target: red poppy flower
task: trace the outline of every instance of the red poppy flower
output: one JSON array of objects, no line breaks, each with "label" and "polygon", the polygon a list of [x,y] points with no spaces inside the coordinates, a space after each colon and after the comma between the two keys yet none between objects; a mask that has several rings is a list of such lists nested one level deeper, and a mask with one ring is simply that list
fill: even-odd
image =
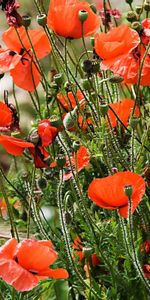
[{"label": "red poppy flower", "polygon": [[[75,175],[76,173],[76,171],[80,172],[83,169],[89,165],[90,160],[90,156],[88,151],[85,146],[81,146],[77,152],[73,154],[72,158],[71,156],[71,161],[72,167],[74,171]],[[65,181],[70,179],[72,176],[72,172],[70,170],[68,157],[66,157],[66,173],[65,173],[63,178]],[[77,171],[76,169],[76,159],[77,160]],[[68,168],[69,170],[69,171],[67,170]]]},{"label": "red poppy flower", "polygon": [[146,254],[150,254],[150,240],[146,240],[148,241],[144,241],[144,242],[141,246],[141,252],[145,252]]},{"label": "red poppy flower", "polygon": [[143,27],[143,29],[141,35],[141,39],[143,44],[147,45],[150,41],[150,18],[145,18],[147,19],[144,19],[141,23]]},{"label": "red poppy flower", "polygon": [[36,168],[47,168],[49,166],[47,162],[44,160],[47,159],[49,156],[49,154],[43,147],[39,146],[35,146],[34,148],[30,148],[29,150],[34,159],[34,163]]},{"label": "red poppy flower", "polygon": [[38,285],[39,281],[48,278],[64,278],[64,279],[68,278],[68,272],[64,269],[50,269],[49,266],[54,263],[57,259],[57,254],[54,250],[50,241],[43,240],[39,241],[35,240],[24,240],[18,244],[15,239],[11,239],[3,245],[0,249],[0,277],[7,283],[13,286],[16,290],[21,291],[31,291],[34,287]]},{"label": "red poppy flower", "polygon": [[83,26],[84,36],[88,36],[92,34],[97,30],[100,25],[100,17],[95,14],[90,7],[90,5],[86,2],[81,2],[78,0],[51,0],[50,3],[48,14],[48,24],[49,26],[57,35],[62,36],[66,38],[73,38],[78,39],[82,37],[82,24],[80,20],[78,15],[80,10],[81,11],[86,11],[88,12],[88,16],[87,20],[83,23]]},{"label": "red poppy flower", "polygon": [[76,104],[77,106],[77,101],[79,102],[84,99],[84,97],[80,90],[77,90],[76,95],[76,99],[74,96],[72,92],[71,91],[67,93],[67,95],[65,96],[60,93],[57,94],[57,98],[62,106],[65,110],[70,111],[75,108]]},{"label": "red poppy flower", "polygon": [[[34,91],[36,86],[39,84],[40,78],[40,74],[37,66],[35,62],[35,58],[28,38],[24,27],[17,28],[20,40],[19,39],[17,34],[15,28],[11,27],[7,31],[3,33],[2,38],[8,49],[6,50],[2,49],[0,53],[0,72],[10,71],[10,74],[13,78],[14,83],[18,86],[26,90],[30,91]],[[42,29],[33,30],[27,29],[34,48],[36,55],[39,60],[43,58],[51,52],[51,47],[48,39],[46,35]],[[22,45],[23,44],[25,48],[24,49]],[[22,42],[21,44],[20,39]]]},{"label": "red poppy flower", "polygon": [[130,185],[132,186],[133,192],[131,198],[131,209],[132,215],[142,198],[145,192],[145,182],[143,178],[139,175],[138,174],[127,171],[124,172],[119,172],[113,175],[103,178],[98,178],[93,180],[89,186],[88,190],[88,194],[89,198],[99,206],[103,208],[112,210],[117,209],[119,209],[119,213],[122,217],[127,218],[128,216],[128,198],[125,194],[124,190],[125,186]]},{"label": "red poppy flower", "polygon": [[16,138],[9,136],[4,135],[0,135],[0,143],[5,149],[8,153],[14,155],[14,156],[18,156],[22,154],[25,148],[34,148],[34,146],[33,144],[29,142],[25,142],[25,141],[18,138]]},{"label": "red poppy flower", "polygon": [[[79,261],[81,262],[85,257],[85,255],[83,251],[83,245],[81,240],[79,236],[78,236],[74,239],[73,244],[73,249],[74,249],[77,256],[79,256]],[[90,255],[89,258],[91,261],[91,263],[94,268],[98,266],[100,264],[100,260],[96,254],[94,253]],[[89,263],[90,262],[86,261],[85,260],[84,269],[86,273],[86,277],[89,277],[89,267],[90,269]]]},{"label": "red poppy flower", "polygon": [[[118,74],[124,77],[124,82],[129,83],[136,84],[138,80],[138,74],[140,63],[143,57],[145,52],[145,48],[143,46],[139,46],[140,42],[140,38],[137,32],[126,25],[122,25],[112,29],[107,33],[100,33],[95,36],[95,50],[102,60],[101,67],[104,70],[110,69],[112,71],[116,74]],[[149,55],[147,55],[142,69],[140,85],[150,85],[150,79],[149,75],[150,67],[150,59]]]},{"label": "red poppy flower", "polygon": [[11,125],[12,121],[12,112],[8,106],[2,102],[0,100],[0,117],[1,115],[0,120],[0,127],[7,127]]},{"label": "red poppy flower", "polygon": [[49,120],[47,119],[45,119],[41,121],[38,125],[38,135],[40,136],[42,144],[43,147],[47,147],[48,146],[52,143],[56,136],[58,132],[58,129],[56,127],[52,126]]},{"label": "red poppy flower", "polygon": [[149,264],[145,264],[143,268],[144,274],[144,275],[146,278],[150,278],[150,265]]},{"label": "red poppy flower", "polygon": [[[134,100],[124,98],[121,102],[119,102],[113,103],[108,106],[114,110],[112,111],[109,107],[108,114],[112,127],[116,127],[119,122],[118,120],[117,122],[117,118],[113,112],[114,111],[125,126],[128,126],[130,116],[132,112],[132,110],[134,106]],[[139,108],[136,106],[134,113],[134,116],[139,117],[140,113]]]}]

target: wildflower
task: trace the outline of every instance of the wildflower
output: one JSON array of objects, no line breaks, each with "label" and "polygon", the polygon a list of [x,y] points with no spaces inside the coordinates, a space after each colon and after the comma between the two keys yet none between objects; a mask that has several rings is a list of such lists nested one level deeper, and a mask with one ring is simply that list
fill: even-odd
[{"label": "wildflower", "polygon": [[45,119],[41,121],[38,125],[38,134],[41,139],[41,143],[43,147],[47,147],[48,146],[52,143],[56,136],[58,132],[58,129],[56,127],[52,126],[51,125],[50,121],[47,119]]},{"label": "wildflower", "polygon": [[[27,36],[25,28],[21,27],[17,29],[18,36],[15,29],[12,27],[7,30],[7,31],[3,33],[2,38],[8,49],[0,49],[0,72],[10,71],[10,74],[13,78],[14,83],[21,88],[30,91],[34,91],[36,86],[40,83],[40,75],[38,67],[35,61],[35,58],[32,49],[31,45]],[[39,29],[35,30],[27,30],[33,45],[34,50],[38,59],[42,59],[51,52],[51,47],[48,39],[46,35],[43,30]],[[18,34],[21,38],[19,40]]]},{"label": "wildflower", "polygon": [[143,178],[139,175],[135,173],[127,171],[124,172],[120,172],[116,173],[113,175],[103,178],[97,178],[92,181],[88,188],[88,194],[89,198],[99,206],[103,208],[112,210],[117,209],[119,209],[119,213],[121,217],[127,218],[128,216],[128,198],[125,194],[124,191],[124,187],[130,185],[132,186],[133,194],[132,192],[131,201],[131,209],[132,215],[142,198],[145,192],[145,182]]},{"label": "wildflower", "polygon": [[[86,2],[81,2],[78,0],[51,0],[50,3],[48,14],[48,25],[57,35],[65,37],[65,38],[78,39],[82,37],[82,25],[83,27],[83,32],[84,36],[88,36],[94,33],[98,28],[100,24],[100,17],[95,14],[90,7],[90,5]],[[88,13],[88,17],[86,21],[82,24],[80,20],[78,15],[80,11],[84,11]]]},{"label": "wildflower", "polygon": [[74,95],[71,91],[67,93],[67,95],[66,96],[61,94],[62,93],[58,93],[57,96],[57,98],[59,101],[61,105],[66,111],[70,111],[75,108],[76,104],[81,102],[80,101],[84,99],[84,97],[80,90],[77,90],[76,94]]},{"label": "wildflower", "polygon": [[24,140],[17,138],[9,136],[4,135],[0,135],[0,145],[2,145],[6,151],[10,154],[15,155],[13,156],[18,156],[22,154],[25,148],[34,148],[34,146],[33,144],[29,142],[25,142]]},{"label": "wildflower", "polygon": [[[134,100],[128,99],[126,98],[121,101],[122,102],[118,102],[110,104],[109,105],[108,116],[110,120],[112,127],[117,127],[117,124],[119,124],[119,122],[117,119],[116,114],[120,120],[124,125],[124,126],[128,126],[130,116],[132,112],[132,110],[134,106]],[[140,113],[139,109],[136,105],[136,107],[134,111],[134,115],[135,117],[139,117]],[[115,115],[114,113],[115,111]]]},{"label": "wildflower", "polygon": [[146,45],[150,42],[150,18],[145,18],[147,19],[144,19],[141,23],[143,27],[143,29],[140,35],[141,37],[142,43]]},{"label": "wildflower", "polygon": [[19,120],[16,109],[13,104],[6,104],[0,101],[0,117],[1,115],[0,122],[0,132],[6,132],[10,130],[12,131],[13,130],[19,129]]},{"label": "wildflower", "polygon": [[34,148],[30,148],[29,150],[34,159],[34,163],[36,168],[46,168],[50,165],[49,164],[46,160],[48,159],[49,155],[49,153],[43,148],[45,147],[39,146],[35,146]]},{"label": "wildflower", "polygon": [[39,241],[35,240],[24,240],[19,243],[14,239],[11,239],[5,243],[0,249],[0,277],[7,283],[11,285],[18,291],[31,291],[34,287],[38,285],[39,281],[48,278],[64,278],[64,279],[68,278],[68,274],[66,270],[61,268],[53,269],[49,268],[50,265],[54,263],[57,259],[58,254],[53,248],[51,241],[43,240]]},{"label": "wildflower", "polygon": [[[126,83],[137,84],[139,67],[145,53],[145,49],[142,45],[139,46],[140,42],[140,38],[137,32],[126,25],[121,25],[116,28],[112,28],[108,33],[104,33],[96,34],[95,39],[95,50],[102,60],[101,67],[104,71],[105,70],[109,69],[115,73],[121,75]],[[149,75],[150,67],[150,58],[147,54],[144,63],[141,74],[140,83],[142,85],[150,85],[150,79]]]},{"label": "wildflower", "polygon": [[0,6],[2,6],[2,10],[4,10],[4,12],[5,12],[8,25],[11,26],[20,27],[22,23],[22,19],[18,12],[17,13],[17,9],[18,9],[20,5],[19,5],[18,1],[14,0],[1,0],[0,2]]}]

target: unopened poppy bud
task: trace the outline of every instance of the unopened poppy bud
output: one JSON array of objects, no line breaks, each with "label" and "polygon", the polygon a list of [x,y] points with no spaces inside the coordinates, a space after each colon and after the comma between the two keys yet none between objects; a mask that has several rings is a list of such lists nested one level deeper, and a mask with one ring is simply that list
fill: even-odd
[{"label": "unopened poppy bud", "polygon": [[76,113],[77,109],[72,110],[71,112],[67,113],[63,121],[63,126],[64,124],[65,129],[67,129],[67,130],[74,126],[76,119]]},{"label": "unopened poppy bud", "polygon": [[90,247],[84,247],[83,246],[82,251],[86,258],[87,258],[93,253],[93,249]]},{"label": "unopened poppy bud", "polygon": [[140,120],[139,118],[133,117],[132,117],[129,122],[130,125],[132,129],[135,129],[137,126]]},{"label": "unopened poppy bud", "polygon": [[137,5],[135,11],[136,9],[136,12],[139,16],[141,14],[143,10],[143,6],[141,5]]},{"label": "unopened poppy bud", "polygon": [[62,121],[58,116],[54,115],[53,114],[50,118],[50,122],[51,126],[53,126],[57,128],[58,128],[62,125]]},{"label": "unopened poppy bud", "polygon": [[115,75],[110,78],[109,79],[110,82],[113,83],[120,83],[125,79],[121,76],[119,75]]},{"label": "unopened poppy bud", "polygon": [[88,16],[88,12],[85,10],[80,10],[78,14],[80,21],[83,23],[87,20]]},{"label": "unopened poppy bud", "polygon": [[131,198],[133,191],[132,185],[128,185],[124,186],[124,191],[125,195],[129,198]]},{"label": "unopened poppy bud", "polygon": [[75,151],[79,150],[80,146],[80,142],[78,141],[74,141],[72,146]]},{"label": "unopened poppy bud", "polygon": [[72,90],[72,83],[67,81],[64,83],[64,89],[68,92]]},{"label": "unopened poppy bud", "polygon": [[132,4],[133,0],[124,0],[127,2],[125,3]]},{"label": "unopened poppy bud", "polygon": [[129,11],[126,16],[126,18],[129,22],[133,22],[138,20],[137,14],[133,11]]},{"label": "unopened poppy bud", "polygon": [[45,177],[42,177],[37,180],[37,184],[38,188],[42,190],[46,188],[47,186],[47,181]]},{"label": "unopened poppy bud", "polygon": [[95,38],[94,37],[90,37],[90,39],[92,47],[96,46],[95,45]]},{"label": "unopened poppy bud", "polygon": [[59,154],[56,159],[57,166],[60,168],[63,168],[65,166],[66,162],[66,158],[63,154]]},{"label": "unopened poppy bud", "polygon": [[97,9],[95,5],[92,3],[90,6],[90,7],[95,14],[97,13]]},{"label": "unopened poppy bud", "polygon": [[90,60],[87,60],[83,61],[81,66],[84,72],[89,73],[92,71],[92,61]]},{"label": "unopened poppy bud", "polygon": [[46,14],[42,13],[42,14],[37,15],[37,22],[39,25],[44,27],[47,23],[47,18]]},{"label": "unopened poppy bud", "polygon": [[145,11],[150,11],[150,2],[149,1],[145,1],[143,5]]},{"label": "unopened poppy bud", "polygon": [[37,130],[33,130],[31,134],[29,135],[29,139],[27,139],[35,145],[37,145],[39,141],[39,137],[38,132]]},{"label": "unopened poppy bud", "polygon": [[28,28],[30,26],[31,22],[31,17],[29,15],[25,15],[23,16],[22,17],[22,25],[26,28]]},{"label": "unopened poppy bud", "polygon": [[106,104],[102,104],[100,105],[100,109],[102,116],[106,117],[105,116],[107,115],[108,109],[108,105]]},{"label": "unopened poppy bud", "polygon": [[142,29],[143,31],[143,28],[140,22],[133,22],[132,25],[132,29],[136,30],[139,34],[141,31]]},{"label": "unopened poppy bud", "polygon": [[57,73],[59,74],[54,75],[53,79],[55,83],[59,86],[63,83],[63,74],[61,73]]},{"label": "unopened poppy bud", "polygon": [[91,89],[91,85],[89,81],[89,79],[85,78],[86,79],[82,79],[82,85],[83,89],[89,91]]}]

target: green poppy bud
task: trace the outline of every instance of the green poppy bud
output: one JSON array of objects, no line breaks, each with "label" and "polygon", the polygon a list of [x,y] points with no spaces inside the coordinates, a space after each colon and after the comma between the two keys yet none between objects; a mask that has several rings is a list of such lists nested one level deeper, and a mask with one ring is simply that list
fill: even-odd
[{"label": "green poppy bud", "polygon": [[45,177],[42,177],[37,180],[37,184],[38,188],[42,190],[46,188],[47,186],[47,181]]},{"label": "green poppy bud", "polygon": [[132,29],[136,30],[139,34],[143,29],[143,28],[140,22],[133,22],[132,25]]},{"label": "green poppy bud", "polygon": [[75,151],[79,150],[80,148],[80,142],[78,141],[74,141],[72,146]]},{"label": "green poppy bud", "polygon": [[66,158],[63,154],[59,154],[56,159],[57,166],[60,168],[63,168],[66,163]]},{"label": "green poppy bud", "polygon": [[126,19],[130,22],[134,22],[138,20],[138,16],[137,16],[136,12],[132,11],[129,11],[126,16]]},{"label": "green poppy bud", "polygon": [[143,6],[144,8],[144,10],[149,12],[150,10],[150,2],[149,1],[145,1]]},{"label": "green poppy bud", "polygon": [[57,73],[59,74],[54,75],[53,79],[55,83],[59,86],[61,86],[61,85],[63,82],[63,74],[61,73]]}]

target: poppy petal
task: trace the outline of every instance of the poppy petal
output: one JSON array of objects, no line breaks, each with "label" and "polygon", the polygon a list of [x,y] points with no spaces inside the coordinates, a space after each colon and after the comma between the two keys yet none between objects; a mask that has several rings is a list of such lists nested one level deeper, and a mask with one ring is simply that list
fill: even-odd
[{"label": "poppy petal", "polygon": [[38,281],[35,276],[26,270],[24,269],[17,263],[13,260],[9,259],[0,259],[0,277],[7,283],[13,286],[16,290],[21,291],[28,291],[33,289],[38,283]]},{"label": "poppy petal", "polygon": [[0,102],[0,117],[1,115],[0,122],[0,127],[8,126],[11,125],[12,119],[12,112],[7,105],[2,102]]},{"label": "poppy petal", "polygon": [[58,278],[67,279],[69,276],[67,270],[66,270],[62,268],[53,269],[47,268],[49,269],[42,271],[44,272],[40,272],[40,275],[48,276],[48,277],[52,278],[56,278],[60,279]]},{"label": "poppy petal", "polygon": [[10,258],[10,259],[14,257],[14,252],[15,254],[16,247],[18,243],[16,240],[17,239],[11,238],[13,239],[9,239],[4,245],[0,247],[0,259],[3,258]]},{"label": "poppy petal", "polygon": [[5,49],[7,50],[3,49],[0,49],[0,73],[4,73],[14,68],[19,62],[21,58],[22,57],[18,54],[12,51]]},{"label": "poppy petal", "polygon": [[8,153],[13,155],[17,156],[22,154],[25,148],[34,148],[34,145],[32,143],[23,141],[23,140],[16,138],[10,136],[0,135],[0,143],[5,149]]},{"label": "poppy petal", "polygon": [[56,261],[57,257],[57,253],[52,249],[51,245],[47,245],[37,242],[39,241],[33,240],[23,240],[18,246],[18,250],[16,254],[20,265],[26,269],[37,272],[39,273],[42,269],[43,270]]}]

